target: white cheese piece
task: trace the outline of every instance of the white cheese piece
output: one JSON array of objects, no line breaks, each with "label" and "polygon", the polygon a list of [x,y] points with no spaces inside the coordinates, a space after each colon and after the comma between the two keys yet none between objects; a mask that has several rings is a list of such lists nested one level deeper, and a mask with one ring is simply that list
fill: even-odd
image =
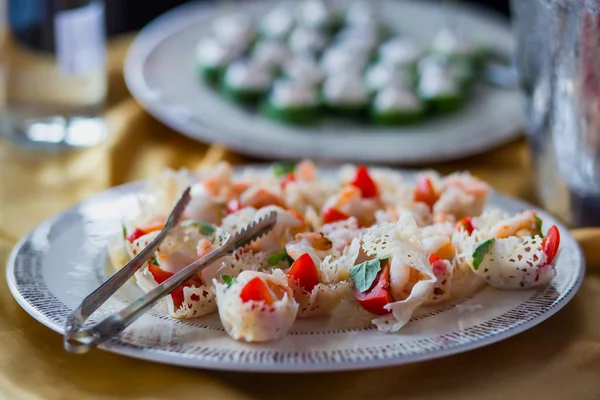
[{"label": "white cheese piece", "polygon": [[252,90],[267,90],[272,81],[272,74],[265,68],[255,63],[244,61],[237,61],[230,65],[226,70],[224,78],[226,85],[233,88]]},{"label": "white cheese piece", "polygon": [[378,92],[374,100],[373,106],[376,110],[383,111],[405,111],[409,110],[414,111],[420,110],[422,107],[421,103],[416,95],[410,91],[394,88],[386,88]]},{"label": "white cheese piece", "polygon": [[290,53],[289,48],[283,43],[276,41],[262,41],[257,43],[252,54],[252,60],[262,66],[269,68],[277,68],[289,57]]},{"label": "white cheese piece", "polygon": [[447,68],[431,67],[422,72],[418,87],[418,91],[423,98],[431,98],[446,95],[456,95],[459,91],[458,86],[450,71]]},{"label": "white cheese piece", "polygon": [[269,13],[267,13],[261,22],[259,28],[262,35],[267,38],[277,40],[283,39],[292,31],[294,24],[294,20],[292,11],[284,5],[273,8]]},{"label": "white cheese piece", "polygon": [[235,59],[239,52],[236,48],[220,43],[214,39],[204,39],[199,42],[196,48],[196,59],[199,64],[206,67],[223,67],[225,66]]},{"label": "white cheese piece", "polygon": [[327,37],[320,31],[316,29],[304,27],[298,27],[291,32],[289,39],[289,46],[294,53],[305,54],[311,54],[319,52],[327,45]]},{"label": "white cheese piece", "polygon": [[277,108],[294,108],[311,107],[316,105],[318,101],[317,94],[314,88],[301,83],[288,80],[280,80],[275,83],[269,98],[270,103]]},{"label": "white cheese piece", "polygon": [[220,42],[237,47],[246,46],[251,42],[254,36],[254,30],[252,26],[252,21],[246,16],[238,14],[220,16],[212,23],[212,31],[215,38]]},{"label": "white cheese piece", "polygon": [[402,37],[395,37],[382,44],[379,51],[382,62],[397,66],[404,66],[416,62],[422,54],[422,50],[414,42]]},{"label": "white cheese piece", "polygon": [[472,54],[474,51],[474,47],[472,43],[466,39],[449,30],[445,29],[439,32],[435,37],[432,43],[432,49],[443,54],[454,54],[466,56]]},{"label": "white cheese piece", "polygon": [[347,72],[351,71],[359,73],[367,66],[369,60],[364,52],[350,49],[333,47],[326,51],[323,56],[321,62],[322,68],[325,73],[330,75],[342,72]]},{"label": "white cheese piece", "polygon": [[325,27],[333,22],[335,14],[330,2],[328,2],[317,0],[303,0],[297,8],[297,20],[300,25],[315,28],[321,28]]},{"label": "white cheese piece", "polygon": [[381,90],[388,87],[399,88],[408,88],[411,82],[407,72],[403,70],[387,64],[377,63],[368,68],[365,74],[365,81],[368,88],[373,91]]},{"label": "white cheese piece", "polygon": [[343,73],[329,77],[323,84],[323,94],[328,104],[335,105],[341,105],[358,106],[366,104],[369,97],[369,93],[360,75],[351,73]]},{"label": "white cheese piece", "polygon": [[301,57],[296,57],[284,63],[283,69],[286,76],[295,81],[313,86],[321,84],[325,76],[321,68],[312,57],[300,56]]}]

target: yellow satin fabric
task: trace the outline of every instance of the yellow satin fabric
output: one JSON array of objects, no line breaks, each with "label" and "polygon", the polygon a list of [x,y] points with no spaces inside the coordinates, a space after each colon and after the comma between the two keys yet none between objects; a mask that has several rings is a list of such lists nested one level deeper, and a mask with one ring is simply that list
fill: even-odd
[{"label": "yellow satin fabric", "polygon": [[[512,339],[464,354],[412,365],[377,370],[330,374],[286,375],[229,373],[195,370],[161,365],[97,351],[82,356],[70,355],[63,351],[60,337],[28,316],[11,297],[4,279],[0,280],[0,398],[31,399],[152,399],[351,398],[485,399],[530,398],[561,399],[565,398],[600,399],[600,250],[600,228],[574,231],[586,255],[588,271],[581,291],[566,308],[546,322]],[[4,266],[10,250],[18,238],[42,220],[105,188],[150,176],[166,168],[195,167],[212,164],[223,159],[236,163],[257,161],[234,154],[219,146],[209,146],[195,142],[173,132],[146,114],[128,95],[123,83],[121,71],[122,59],[130,39],[124,38],[110,43],[110,106],[106,115],[111,131],[110,140],[102,146],[90,150],[50,156],[24,152],[5,142],[0,143],[0,264]],[[528,168],[527,151],[523,141],[517,141],[492,152],[457,162],[430,166],[444,173],[460,170],[469,170],[490,183],[500,192],[532,201],[532,179]]]}]

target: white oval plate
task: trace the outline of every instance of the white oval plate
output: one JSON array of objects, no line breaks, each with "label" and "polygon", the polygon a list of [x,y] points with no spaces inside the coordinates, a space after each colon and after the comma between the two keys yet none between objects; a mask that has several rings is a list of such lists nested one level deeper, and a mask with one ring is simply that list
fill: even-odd
[{"label": "white oval plate", "polygon": [[[545,222],[544,230],[556,223],[561,233],[561,250],[557,259],[557,275],[549,285],[535,290],[502,291],[486,287],[468,298],[452,303],[421,309],[401,331],[391,334],[382,333],[338,309],[333,317],[297,321],[290,333],[279,341],[262,344],[247,344],[234,341],[226,334],[216,314],[192,320],[178,321],[150,310],[119,336],[101,346],[108,351],[158,362],[201,368],[261,372],[304,372],[348,370],[397,365],[455,354],[497,342],[535,326],[562,308],[576,294],[584,275],[584,262],[578,245],[567,229],[546,213],[538,211]],[[111,270],[106,249],[108,237],[119,232],[122,218],[138,210],[136,194],[142,186],[138,183],[118,187],[102,193],[44,222],[20,241],[13,251],[7,267],[8,286],[18,303],[36,319],[57,332],[62,333],[65,320],[75,307],[107,278]],[[114,313],[142,294],[135,284],[129,283],[96,313],[94,320]],[[492,193],[489,204],[510,212],[517,212],[534,207],[523,202]],[[469,311],[464,308],[469,306],[478,306]]]},{"label": "white oval plate", "polygon": [[[451,116],[437,118],[410,128],[379,128],[359,125],[342,121],[325,121],[315,127],[295,127],[275,122],[234,105],[207,86],[201,83],[194,67],[195,44],[207,31],[218,11],[212,6],[201,3],[192,3],[177,8],[155,20],[141,31],[133,43],[125,64],[125,79],[132,94],[150,113],[170,127],[197,140],[220,143],[239,152],[268,158],[293,159],[308,158],[324,160],[341,160],[358,162],[418,164],[455,159],[483,152],[518,137],[524,122],[521,98],[518,90],[508,90],[480,84],[464,111]],[[428,43],[445,21],[444,7],[424,1],[398,1],[380,0],[381,15],[422,44]],[[514,44],[509,25],[492,14],[460,6],[450,16],[453,23],[478,42],[485,43],[506,54],[513,54]],[[235,9],[251,16],[261,16],[276,3],[272,0],[238,1]]]}]

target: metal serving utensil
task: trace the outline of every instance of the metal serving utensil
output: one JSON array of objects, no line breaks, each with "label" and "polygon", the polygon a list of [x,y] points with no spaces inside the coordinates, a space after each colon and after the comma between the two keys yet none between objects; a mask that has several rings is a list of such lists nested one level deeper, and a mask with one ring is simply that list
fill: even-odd
[{"label": "metal serving utensil", "polygon": [[161,299],[202,270],[224,256],[232,253],[238,248],[243,247],[267,233],[274,227],[277,220],[277,212],[272,212],[266,216],[250,224],[235,234],[229,237],[223,245],[190,264],[180,271],[120,311],[91,326],[83,327],[88,318],[134,275],[137,270],[152,257],[171,229],[177,225],[190,198],[189,186],[183,193],[168,218],[164,227],[156,238],[124,267],[83,300],[80,306],[73,311],[66,321],[64,337],[64,348],[69,352],[81,354],[119,334]]}]

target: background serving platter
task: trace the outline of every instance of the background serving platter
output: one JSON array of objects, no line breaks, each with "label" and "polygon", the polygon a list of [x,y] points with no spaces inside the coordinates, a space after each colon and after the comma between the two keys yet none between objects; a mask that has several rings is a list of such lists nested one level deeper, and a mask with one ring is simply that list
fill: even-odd
[{"label": "background serving platter", "polygon": [[[561,251],[557,259],[557,275],[549,285],[534,290],[502,291],[487,287],[468,298],[456,302],[422,309],[399,333],[385,334],[365,324],[363,319],[348,318],[342,310],[333,317],[297,321],[289,334],[281,340],[263,344],[245,344],[233,341],[221,327],[217,314],[191,320],[178,321],[152,311],[143,316],[117,338],[101,346],[108,351],[152,361],[200,368],[268,372],[293,372],[349,370],[396,365],[454,354],[490,344],[531,328],[557,312],[573,297],[583,280],[584,264],[580,249],[568,230],[548,214],[538,211],[545,222],[544,230],[554,223],[558,226],[562,235]],[[136,195],[142,187],[140,183],[118,187],[102,193],[44,222],[22,239],[13,251],[7,267],[8,286],[18,303],[35,318],[55,331],[62,333],[65,319],[77,305],[111,274],[106,247],[110,236],[119,234],[122,219],[138,209]],[[142,294],[134,284],[128,284],[95,315],[97,319],[117,311]],[[488,204],[513,213],[533,207],[525,203],[493,193]]]},{"label": "background serving platter", "polygon": [[[136,99],[153,115],[167,125],[194,139],[219,143],[239,152],[261,157],[288,159],[309,158],[323,160],[341,160],[359,162],[419,164],[449,160],[483,152],[516,138],[524,122],[521,98],[518,91],[483,85],[477,87],[464,110],[456,114],[437,118],[411,127],[395,128],[379,128],[338,120],[325,121],[313,127],[295,127],[282,124],[243,109],[227,100],[199,80],[194,63],[196,42],[207,33],[211,21],[223,11],[205,3],[190,3],[175,9],[157,19],[141,31],[132,45],[125,64],[125,76],[128,87]],[[425,1],[405,1],[381,0],[376,3],[387,23],[423,44],[428,43],[448,20],[476,42],[481,42],[504,54],[512,54],[515,47],[510,28],[506,22],[492,14],[459,6],[450,13],[440,5]],[[255,17],[263,15],[278,2],[271,0],[236,2],[236,11]]]}]

